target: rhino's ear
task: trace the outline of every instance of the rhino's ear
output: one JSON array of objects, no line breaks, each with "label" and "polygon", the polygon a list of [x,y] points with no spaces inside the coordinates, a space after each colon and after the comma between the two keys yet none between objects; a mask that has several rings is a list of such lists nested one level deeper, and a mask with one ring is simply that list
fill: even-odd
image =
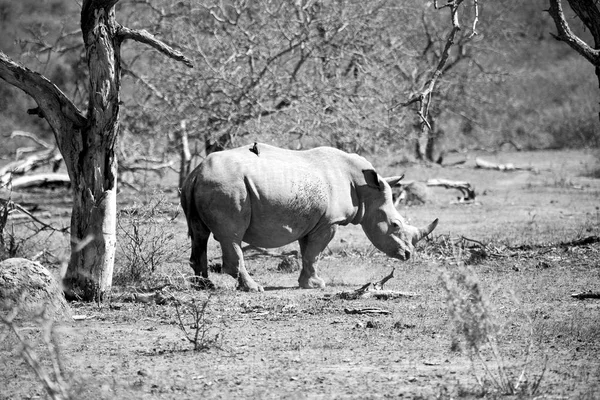
[{"label": "rhino's ear", "polygon": [[382,180],[381,182],[379,176],[376,171],[370,169],[368,170],[364,170],[362,171],[366,182],[369,187],[372,187],[382,191],[384,190],[384,186]]},{"label": "rhino's ear", "polygon": [[391,186],[389,187],[394,187],[398,182],[404,178],[404,174],[400,175],[402,176],[385,177],[384,180]]}]

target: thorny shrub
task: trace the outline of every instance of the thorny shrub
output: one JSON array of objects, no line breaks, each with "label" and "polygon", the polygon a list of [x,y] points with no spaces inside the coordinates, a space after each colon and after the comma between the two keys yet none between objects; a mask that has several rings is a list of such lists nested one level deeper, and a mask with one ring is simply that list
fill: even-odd
[{"label": "thorny shrub", "polygon": [[[524,358],[517,373],[509,368],[501,348],[503,330],[506,324],[500,323],[494,308],[492,307],[473,270],[459,261],[456,266],[443,272],[441,276],[441,283],[446,296],[446,301],[449,317],[453,331],[451,349],[455,351],[461,351],[461,341],[471,361],[472,370],[475,378],[483,392],[496,392],[513,395],[518,394],[534,395],[538,390],[546,368],[547,359],[542,370],[537,376],[531,374],[531,354],[533,346],[533,326],[531,318],[527,317],[528,325]],[[513,301],[519,305],[513,295]],[[517,321],[510,321],[515,325]],[[533,378],[530,382],[527,377]]]},{"label": "thorny shrub", "polygon": [[9,200],[3,202],[0,198],[0,261],[10,258],[18,257],[22,257],[48,264],[56,264],[61,260],[60,255],[56,255],[54,251],[64,248],[64,243],[67,236],[63,234],[67,228],[56,228],[30,216],[29,220],[9,221],[9,215],[16,207],[15,203]]},{"label": "thorny shrub", "polygon": [[114,283],[118,284],[137,283],[155,273],[160,265],[164,263],[173,261],[181,253],[173,232],[166,229],[169,224],[173,224],[178,211],[176,205],[168,202],[164,196],[152,196],[148,203],[121,211],[118,218],[117,227],[118,242],[120,251],[119,255],[124,261],[115,265]]},{"label": "thorny shrub", "polygon": [[214,346],[216,346],[221,337],[220,331],[214,327],[213,321],[207,317],[207,309],[211,300],[212,294],[205,299],[198,299],[194,297],[184,300],[179,300],[175,302],[175,307],[178,326],[186,338],[193,346],[194,351],[199,351],[206,350]]}]

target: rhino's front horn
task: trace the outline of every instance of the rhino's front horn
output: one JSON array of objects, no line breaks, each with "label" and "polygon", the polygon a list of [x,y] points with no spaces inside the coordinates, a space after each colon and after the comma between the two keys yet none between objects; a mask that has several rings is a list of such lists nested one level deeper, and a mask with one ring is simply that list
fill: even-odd
[{"label": "rhino's front horn", "polygon": [[436,228],[438,223],[437,217],[434,221],[427,226],[426,227],[416,228],[412,238],[412,242],[413,246],[419,241],[430,233]]}]

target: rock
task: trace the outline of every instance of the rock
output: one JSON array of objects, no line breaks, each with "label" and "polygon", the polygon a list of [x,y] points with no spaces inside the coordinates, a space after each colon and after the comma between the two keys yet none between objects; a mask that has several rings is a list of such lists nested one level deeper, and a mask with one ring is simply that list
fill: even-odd
[{"label": "rock", "polygon": [[403,188],[406,195],[406,199],[405,197],[406,204],[413,205],[418,205],[427,203],[431,197],[430,190],[425,183],[416,181],[407,185]]},{"label": "rock", "polygon": [[17,317],[21,319],[38,315],[43,311],[45,317],[55,320],[72,320],[71,310],[65,299],[61,286],[50,272],[44,267],[40,263],[21,258],[12,258],[0,262],[0,311],[11,311],[17,304],[20,309]]}]

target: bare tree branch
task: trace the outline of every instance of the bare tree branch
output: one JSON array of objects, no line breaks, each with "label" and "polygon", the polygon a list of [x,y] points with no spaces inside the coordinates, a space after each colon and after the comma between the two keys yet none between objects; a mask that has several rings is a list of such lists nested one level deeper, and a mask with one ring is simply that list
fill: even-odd
[{"label": "bare tree branch", "polygon": [[28,132],[18,130],[14,130],[11,134],[10,138],[12,139],[16,137],[25,137],[33,141],[39,145],[47,149],[49,149],[53,147],[53,146],[36,136],[35,134]]},{"label": "bare tree branch", "polygon": [[118,36],[121,41],[128,40],[132,40],[149,45],[164,54],[171,58],[183,62],[187,67],[193,68],[193,62],[180,52],[174,49],[158,39],[145,30],[134,30],[120,25],[118,31]]},{"label": "bare tree branch", "polygon": [[[558,35],[551,34],[558,40],[563,41],[594,65],[599,67],[600,63],[600,49],[594,49],[576,35],[574,34],[566,20],[562,6],[561,0],[549,0],[550,4],[550,7],[547,11],[554,21],[558,32]],[[600,33],[597,33],[599,37],[595,37],[596,41],[600,41]],[[598,16],[597,24],[599,24],[600,16]]]},{"label": "bare tree branch", "polygon": [[53,117],[59,110],[74,127],[81,127],[85,125],[87,121],[85,117],[81,112],[66,96],[56,85],[40,74],[18,64],[11,60],[7,55],[0,51],[0,77],[12,85],[22,90],[36,100],[39,110],[36,114],[44,117],[50,124],[54,130],[60,132],[65,122]]}]

